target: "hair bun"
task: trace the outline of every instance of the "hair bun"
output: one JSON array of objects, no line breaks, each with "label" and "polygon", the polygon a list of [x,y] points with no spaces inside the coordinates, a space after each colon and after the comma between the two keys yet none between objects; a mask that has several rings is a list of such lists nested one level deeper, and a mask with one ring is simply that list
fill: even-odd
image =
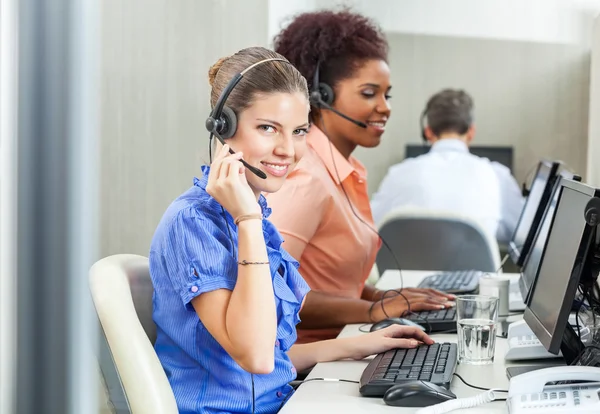
[{"label": "hair bun", "polygon": [[210,86],[213,87],[216,77],[220,69],[224,63],[229,57],[223,57],[219,59],[210,67],[210,68],[208,72],[208,77]]}]

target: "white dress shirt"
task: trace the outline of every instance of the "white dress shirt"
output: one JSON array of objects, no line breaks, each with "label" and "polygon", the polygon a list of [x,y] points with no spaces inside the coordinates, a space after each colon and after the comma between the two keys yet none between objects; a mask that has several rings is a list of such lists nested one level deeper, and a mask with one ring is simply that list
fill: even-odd
[{"label": "white dress shirt", "polygon": [[434,143],[428,153],[415,158],[408,159],[391,167],[373,197],[371,203],[375,223],[379,224],[385,215],[392,210],[403,207],[417,208],[440,211],[448,211],[478,220],[485,229],[501,243],[507,243],[512,236],[520,215],[524,202],[519,186],[506,167],[489,159],[476,156],[470,153],[466,144],[459,139],[445,138]]}]

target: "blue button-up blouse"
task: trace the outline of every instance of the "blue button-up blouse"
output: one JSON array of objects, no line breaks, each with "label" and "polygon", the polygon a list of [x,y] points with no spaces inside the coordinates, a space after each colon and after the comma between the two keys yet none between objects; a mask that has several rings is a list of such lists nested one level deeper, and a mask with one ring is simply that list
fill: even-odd
[{"label": "blue button-up blouse", "polygon": [[[161,220],[153,238],[149,257],[151,278],[154,286],[153,317],[158,329],[155,349],[172,387],[180,413],[247,413],[252,411],[252,375],[245,371],[236,363],[207,330],[189,302],[200,294],[218,289],[234,289],[237,277],[237,228],[230,214],[223,211],[219,203],[206,192],[209,167],[202,167],[203,179],[194,179],[194,185],[169,206]],[[296,378],[296,372],[286,352],[296,341],[296,325],[300,320],[298,315],[302,301],[309,288],[298,272],[298,264],[281,246],[283,240],[273,224],[266,220],[270,213],[265,199],[262,195],[259,200],[263,215],[263,233],[269,259],[277,312],[277,339],[274,345],[275,368],[270,374],[254,375],[255,413],[276,413],[292,391],[288,383]]]}]

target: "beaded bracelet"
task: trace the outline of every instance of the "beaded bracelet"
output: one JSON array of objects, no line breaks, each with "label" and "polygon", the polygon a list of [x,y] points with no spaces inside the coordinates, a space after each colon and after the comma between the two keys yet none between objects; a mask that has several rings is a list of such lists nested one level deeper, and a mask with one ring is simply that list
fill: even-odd
[{"label": "beaded bracelet", "polygon": [[252,262],[244,260],[240,261],[238,261],[238,264],[241,265],[245,266],[246,265],[267,265],[271,263],[269,261],[263,262]]}]

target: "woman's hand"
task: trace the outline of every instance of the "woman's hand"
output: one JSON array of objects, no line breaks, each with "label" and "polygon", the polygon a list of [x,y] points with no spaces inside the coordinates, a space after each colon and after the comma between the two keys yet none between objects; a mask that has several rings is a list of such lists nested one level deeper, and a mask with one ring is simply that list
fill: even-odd
[{"label": "woman's hand", "polygon": [[372,322],[378,322],[389,317],[398,317],[402,316],[409,311],[407,300],[410,304],[410,311],[414,312],[416,311],[439,310],[455,306],[453,299],[455,299],[454,295],[447,294],[431,289],[405,288],[400,291],[402,295],[397,291],[392,291],[388,294],[386,294],[384,299],[380,300],[373,305],[369,316]]},{"label": "woman's hand", "polygon": [[206,191],[214,198],[231,214],[234,219],[242,215],[255,214],[261,214],[261,210],[256,197],[249,185],[246,179],[245,168],[239,160],[244,156],[240,151],[234,154],[229,154],[229,145],[224,145],[220,152],[216,155],[211,166]]},{"label": "woman's hand", "polygon": [[368,356],[384,352],[396,348],[414,348],[423,344],[430,345],[434,343],[432,339],[420,329],[416,327],[399,325],[391,325],[383,329],[356,337],[348,338],[349,353],[350,357],[357,360],[362,359]]},{"label": "woman's hand", "polygon": [[[453,301],[457,295],[445,293],[434,289],[428,288],[416,288],[406,287],[408,288],[396,289],[390,290],[388,294],[386,294],[385,298],[391,297],[396,294],[392,292],[402,292],[405,296],[415,294],[422,294],[426,295],[443,300],[445,299]],[[382,299],[384,294],[385,294],[386,290],[376,289],[373,297],[373,301],[378,301]]]}]

